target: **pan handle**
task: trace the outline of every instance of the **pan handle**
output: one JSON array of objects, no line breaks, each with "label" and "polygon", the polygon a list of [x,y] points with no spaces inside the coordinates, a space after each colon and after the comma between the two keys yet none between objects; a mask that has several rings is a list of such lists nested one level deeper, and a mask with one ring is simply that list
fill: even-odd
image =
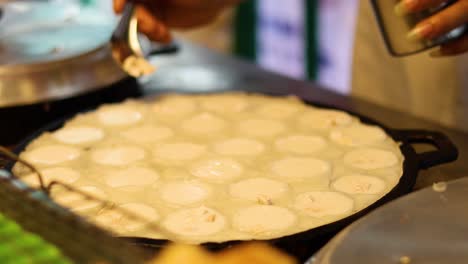
[{"label": "pan handle", "polygon": [[157,55],[168,54],[172,54],[177,53],[180,49],[179,45],[178,44],[173,42],[173,43],[159,47],[152,47],[148,55]]},{"label": "pan handle", "polygon": [[429,151],[421,153],[417,153],[417,157],[419,164],[419,169],[427,169],[434,166],[455,161],[458,157],[458,151],[455,145],[451,142],[449,138],[443,134],[439,132],[423,130],[396,130],[396,135],[398,139],[403,141],[408,144],[427,144],[436,147],[436,150]]}]

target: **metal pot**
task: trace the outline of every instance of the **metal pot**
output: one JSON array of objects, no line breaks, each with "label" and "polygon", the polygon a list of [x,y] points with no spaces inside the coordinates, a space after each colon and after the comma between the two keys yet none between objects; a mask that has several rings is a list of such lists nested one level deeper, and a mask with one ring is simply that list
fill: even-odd
[{"label": "metal pot", "polygon": [[[0,24],[5,23],[4,27],[0,28],[0,108],[29,105],[66,99],[107,88],[124,80],[133,78],[123,71],[113,58],[109,42],[116,21],[115,17],[108,15],[96,10],[89,10],[81,12],[77,9],[74,14],[64,14],[59,9],[64,9],[68,6],[57,5],[51,1],[24,1],[31,11],[17,11],[13,8],[17,1],[7,1],[7,4],[0,5],[0,9],[4,14],[4,19],[0,20]],[[172,53],[177,52],[178,47],[174,44],[160,46],[156,43],[152,43],[144,37],[139,38],[145,55],[152,55]],[[44,13],[56,14],[54,18],[45,18]]]},{"label": "metal pot", "polygon": [[3,16],[0,21],[1,26],[0,33],[0,107],[7,107],[25,105],[68,98],[93,91],[110,85],[128,77],[113,60],[108,43],[116,19],[95,10],[84,15],[77,6],[69,5],[58,5],[44,1],[28,1],[22,2],[8,1],[0,7],[3,11]]},{"label": "metal pot", "polygon": [[465,34],[468,30],[468,25],[464,25],[453,30],[442,36],[432,40],[423,40],[417,41],[409,40],[406,36],[411,29],[421,21],[446,8],[457,1],[450,0],[436,8],[434,8],[421,12],[402,16],[398,16],[394,11],[394,6],[401,0],[371,0],[375,15],[381,32],[388,50],[394,56],[406,56],[424,51],[451,41]]}]

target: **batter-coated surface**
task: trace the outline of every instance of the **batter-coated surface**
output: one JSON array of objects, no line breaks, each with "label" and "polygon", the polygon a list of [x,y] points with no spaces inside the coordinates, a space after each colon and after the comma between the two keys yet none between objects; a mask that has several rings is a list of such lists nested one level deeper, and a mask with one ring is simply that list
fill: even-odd
[{"label": "batter-coated surface", "polygon": [[[93,111],[78,115],[55,132],[45,133],[31,143],[21,155],[36,166],[45,176],[47,181],[58,179],[99,197],[112,201],[115,207],[133,212],[149,222],[155,223],[169,234],[168,239],[193,243],[275,238],[296,233],[336,221],[365,208],[390,191],[402,176],[403,158],[398,145],[380,128],[363,124],[355,117],[345,112],[311,107],[292,97],[272,97],[239,93],[205,95],[169,95],[150,101],[130,100],[119,104],[105,105]],[[100,208],[98,204],[91,202],[83,203],[74,195],[57,192],[51,196],[60,203],[121,235],[163,238],[161,234],[148,229],[137,221],[130,220],[117,211]],[[18,164],[14,170],[29,184],[37,186],[36,177]]]}]

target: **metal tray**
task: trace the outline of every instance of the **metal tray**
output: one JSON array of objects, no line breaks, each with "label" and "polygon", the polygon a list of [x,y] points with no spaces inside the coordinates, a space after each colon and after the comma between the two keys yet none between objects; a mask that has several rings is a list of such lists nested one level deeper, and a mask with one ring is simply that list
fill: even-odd
[{"label": "metal tray", "polygon": [[441,183],[410,194],[389,203],[379,208],[345,228],[314,256],[306,264],[346,264],[351,262],[362,264],[373,264],[418,263],[433,264],[440,263],[461,264],[468,263],[468,244],[466,238],[468,231],[468,212],[465,207],[468,199],[468,177]]}]

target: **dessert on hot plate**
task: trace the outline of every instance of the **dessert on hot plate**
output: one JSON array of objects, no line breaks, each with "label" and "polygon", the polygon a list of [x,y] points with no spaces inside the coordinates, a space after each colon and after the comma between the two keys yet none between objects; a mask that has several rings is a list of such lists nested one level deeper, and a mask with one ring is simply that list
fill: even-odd
[{"label": "dessert on hot plate", "polygon": [[[274,97],[252,94],[228,93],[205,95],[167,95],[151,101],[128,100],[122,103],[105,105],[93,111],[77,115],[58,130],[45,133],[30,143],[20,157],[35,165],[49,182],[54,179],[70,184],[96,196],[104,198],[157,224],[172,236],[166,239],[193,243],[275,238],[293,234],[339,220],[365,208],[389,192],[398,182],[402,174],[403,160],[398,144],[379,127],[364,124],[357,118],[342,111],[312,107],[293,97]],[[114,211],[100,209],[96,203],[75,204],[76,197],[70,194],[51,193],[57,202],[82,215],[95,215],[92,220],[124,236],[142,236],[152,238],[162,238],[162,234],[146,232],[140,224],[130,222]],[[31,185],[38,184],[35,176],[17,164],[14,172]]]}]

